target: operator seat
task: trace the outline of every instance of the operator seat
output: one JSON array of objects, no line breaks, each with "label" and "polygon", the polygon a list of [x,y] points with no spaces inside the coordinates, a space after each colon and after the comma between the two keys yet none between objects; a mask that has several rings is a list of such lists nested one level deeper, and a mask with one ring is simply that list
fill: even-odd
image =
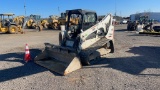
[{"label": "operator seat", "polygon": [[10,22],[9,19],[5,19],[4,27],[5,26],[9,26]]}]

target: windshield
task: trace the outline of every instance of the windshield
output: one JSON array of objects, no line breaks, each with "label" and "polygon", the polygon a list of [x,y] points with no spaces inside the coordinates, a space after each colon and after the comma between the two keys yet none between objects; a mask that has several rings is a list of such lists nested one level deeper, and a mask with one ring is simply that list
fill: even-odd
[{"label": "windshield", "polygon": [[94,22],[95,22],[96,18],[95,14],[93,13],[87,13],[89,14],[85,14],[84,17],[84,22],[86,23],[91,22],[89,23]]},{"label": "windshield", "polygon": [[11,16],[7,15],[9,16],[3,15],[0,16],[0,21],[4,24],[7,22],[13,22],[13,16]]},{"label": "windshield", "polygon": [[30,15],[30,18],[32,18],[36,20],[40,20],[41,16],[39,15]]},{"label": "windshield", "polygon": [[81,14],[71,14],[70,19],[71,26],[72,25],[76,25],[81,23],[82,18]]}]

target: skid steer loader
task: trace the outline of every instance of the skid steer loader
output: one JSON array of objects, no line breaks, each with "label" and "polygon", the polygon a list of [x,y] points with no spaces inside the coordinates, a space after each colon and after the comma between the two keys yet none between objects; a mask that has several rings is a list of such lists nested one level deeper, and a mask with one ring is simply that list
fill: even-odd
[{"label": "skid steer loader", "polygon": [[[58,73],[65,75],[82,67],[82,65],[90,65],[92,61],[93,60],[102,55],[104,55],[108,53],[113,53],[114,51],[114,27],[112,24],[112,16],[113,15],[109,14],[103,18],[100,22],[97,22],[97,16],[96,12],[92,11],[88,11],[80,9],[77,9],[73,10],[69,10],[68,13],[68,18],[66,28],[66,30],[64,30],[59,33],[59,46],[53,44],[47,43],[45,43],[45,49],[42,53],[35,57],[34,61],[35,63]],[[69,19],[73,17],[77,17],[78,19],[78,23],[71,23]]]}]

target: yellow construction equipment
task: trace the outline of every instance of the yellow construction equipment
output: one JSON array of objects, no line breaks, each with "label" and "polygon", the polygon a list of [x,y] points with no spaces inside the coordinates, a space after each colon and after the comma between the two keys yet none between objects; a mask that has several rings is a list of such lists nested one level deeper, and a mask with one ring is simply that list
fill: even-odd
[{"label": "yellow construction equipment", "polygon": [[[80,9],[77,9],[73,10],[68,10],[67,16],[66,30],[62,30],[59,34],[59,46],[48,43],[45,43],[45,50],[34,59],[35,63],[63,75],[66,75],[71,72],[81,68],[83,64],[84,65],[88,65],[92,64],[92,61],[99,57],[108,53],[113,53],[114,51],[114,27],[112,23],[113,18],[111,14],[109,14],[103,18],[100,22],[97,22],[97,16],[96,12],[92,11],[88,11]],[[71,19],[74,18],[78,18],[72,23],[71,24]]]},{"label": "yellow construction equipment", "polygon": [[48,21],[48,28],[52,29],[56,30],[54,29],[59,29],[59,23],[58,19],[59,17],[58,16],[50,15]]},{"label": "yellow construction equipment", "polygon": [[[56,28],[56,30],[59,29],[60,31],[60,26],[62,25],[66,25],[68,19],[67,12],[68,14],[68,10],[67,9],[65,13],[61,13],[61,16],[60,17],[52,15],[50,15],[48,20],[48,24],[45,25],[49,26],[47,27],[55,30]],[[73,17],[70,18],[70,24],[78,24],[78,18],[73,16]]]},{"label": "yellow construction equipment", "polygon": [[67,10],[65,13],[61,13],[61,15],[58,19],[58,28],[60,29],[61,24],[62,25],[66,25],[68,19],[67,12]]},{"label": "yellow construction equipment", "polygon": [[138,24],[136,28],[139,34],[145,34],[156,35],[160,35],[160,24],[159,26],[155,24],[154,25],[154,20],[151,19],[149,20],[148,16],[141,16]]},{"label": "yellow construction equipment", "polygon": [[24,18],[26,17],[23,16],[17,16],[13,18],[13,23],[14,21],[17,25],[21,25],[22,26],[24,22]]},{"label": "yellow construction equipment", "polygon": [[41,19],[41,26],[44,28],[48,28],[48,24],[49,24],[47,19],[43,19],[42,21]]},{"label": "yellow construction equipment", "polygon": [[21,26],[21,25],[15,23],[15,21],[13,19],[14,14],[12,13],[8,13],[10,14],[0,14],[0,32],[5,33],[15,34],[19,32],[23,33],[21,32],[23,32]]},{"label": "yellow construction equipment", "polygon": [[29,17],[25,17],[24,23],[23,26],[28,29],[38,29],[40,31],[43,29],[41,25],[41,16],[39,15],[35,15],[31,14]]}]

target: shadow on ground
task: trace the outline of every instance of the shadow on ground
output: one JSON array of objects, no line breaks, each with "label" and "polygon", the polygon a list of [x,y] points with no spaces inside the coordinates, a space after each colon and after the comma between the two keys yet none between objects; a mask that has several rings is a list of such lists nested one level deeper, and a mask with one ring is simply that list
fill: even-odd
[{"label": "shadow on ground", "polygon": [[99,68],[103,67],[108,68],[112,68],[129,74],[136,75],[147,75],[156,76],[160,76],[160,72],[148,73],[150,72],[145,72],[145,74],[141,73],[145,70],[150,68],[151,69],[160,69],[160,47],[144,46],[139,46],[141,47],[136,47],[130,48],[130,50],[126,52],[124,52],[124,54],[127,53],[132,53],[136,55],[137,55],[139,56],[128,57],[112,58],[102,58],[102,60],[92,66],[97,65],[102,65],[104,66],[96,67],[92,67],[95,68]]},{"label": "shadow on ground", "polygon": [[129,36],[145,36],[156,37],[160,37],[160,35],[156,35],[148,34],[139,34],[137,33],[136,35],[136,33],[132,35],[126,35]]},{"label": "shadow on ground", "polygon": [[[130,50],[126,52],[123,53],[132,53],[138,55],[138,56],[129,57],[111,58],[102,58],[102,60],[94,64],[90,67],[84,67],[87,68],[102,68],[100,67],[107,68],[112,68],[129,74],[136,75],[147,75],[156,76],[160,76],[160,74],[159,72],[153,73],[149,72],[144,74],[142,72],[146,69],[152,68],[153,69],[160,69],[160,47],[146,46],[142,46],[138,47],[134,47],[130,48]],[[18,78],[35,74],[40,73],[48,70],[36,64],[32,61],[27,63],[24,63],[23,59],[24,57],[24,53],[7,53],[9,54],[4,54],[0,55],[0,62],[5,61],[6,61],[9,63],[18,62],[24,64],[21,66],[15,67],[2,70],[0,70],[0,82],[2,82]],[[42,51],[41,50],[35,49],[31,49],[30,51],[33,59],[37,54],[38,54]],[[18,59],[12,60],[7,59],[9,58],[13,58],[13,57]],[[52,72],[54,75],[59,76],[60,76],[59,74]],[[99,65],[104,65],[102,66],[97,66]],[[116,55],[116,54],[117,53],[113,54]],[[95,67],[92,67],[93,66]]]},{"label": "shadow on ground", "polygon": [[118,30],[115,30],[115,32],[124,32],[129,30],[126,29],[122,29]]},{"label": "shadow on ground", "polygon": [[[0,82],[8,81],[9,80],[18,78],[31,75],[46,71],[48,70],[34,63],[33,60],[30,61],[27,63],[26,64],[23,58],[24,58],[24,53],[8,53],[6,54],[1,54],[0,57],[0,62],[3,62],[4,61],[8,63],[9,64],[15,62],[23,63],[22,64],[22,66],[15,67],[6,69],[0,70]],[[42,50],[34,49],[30,49],[31,57],[33,59],[34,59],[36,55],[38,55],[41,51]],[[52,74],[54,74],[58,76],[58,74],[54,73]],[[14,60],[11,60],[11,58],[14,58]]]}]

